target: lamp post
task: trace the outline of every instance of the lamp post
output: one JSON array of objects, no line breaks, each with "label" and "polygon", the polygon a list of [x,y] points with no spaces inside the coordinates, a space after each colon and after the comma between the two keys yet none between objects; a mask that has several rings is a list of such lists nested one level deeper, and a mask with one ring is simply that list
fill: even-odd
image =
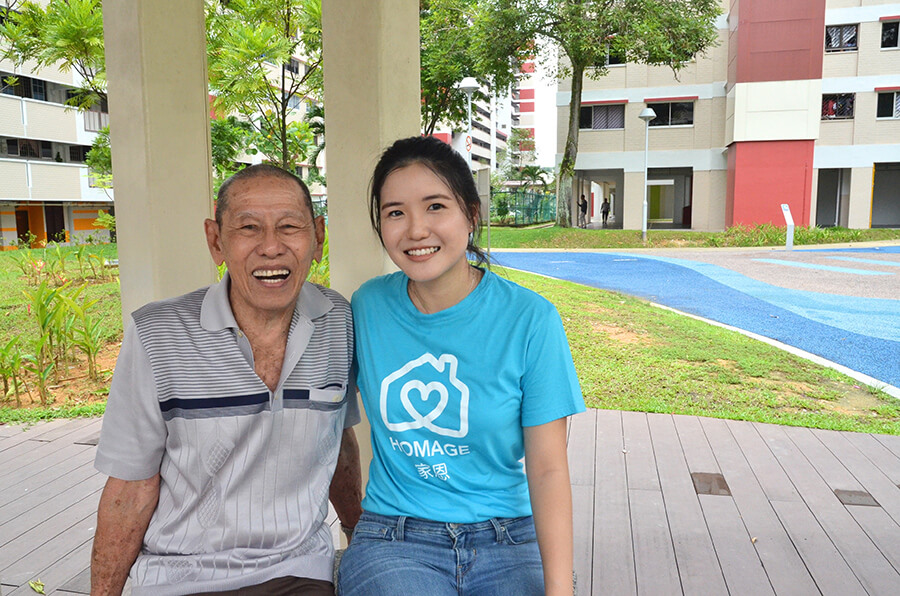
[{"label": "lamp post", "polygon": [[644,172],[644,180],[642,212],[642,241],[646,243],[647,237],[648,207],[648,157],[649,135],[649,122],[657,117],[654,110],[649,107],[645,107],[638,117],[645,122],[645,140],[644,163],[643,174]]},{"label": "lamp post", "polygon": [[480,86],[477,80],[473,77],[466,77],[459,83],[459,89],[465,93],[467,98],[467,135],[465,140],[465,144],[467,153],[467,162],[471,172],[472,166],[472,144],[471,133],[472,129],[471,122],[471,102],[473,94]]},{"label": "lamp post", "polygon": [[[480,88],[480,85],[474,77],[465,77],[459,84],[459,89],[465,93],[467,98],[467,135],[465,141],[468,169],[472,173],[472,123],[471,102],[474,91]],[[489,255],[490,253],[490,197],[488,201],[487,218],[487,249]]]}]

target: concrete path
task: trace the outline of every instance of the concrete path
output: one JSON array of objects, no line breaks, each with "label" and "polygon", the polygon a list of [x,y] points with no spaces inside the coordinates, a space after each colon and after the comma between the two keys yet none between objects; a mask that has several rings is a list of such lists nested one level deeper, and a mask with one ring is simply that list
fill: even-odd
[{"label": "concrete path", "polygon": [[862,380],[870,380],[900,398],[900,245],[874,243],[870,245],[816,247],[792,250],[774,249],[654,249],[619,251],[527,251],[493,250],[492,257],[500,265],[632,295],[779,342],[861,374]]}]

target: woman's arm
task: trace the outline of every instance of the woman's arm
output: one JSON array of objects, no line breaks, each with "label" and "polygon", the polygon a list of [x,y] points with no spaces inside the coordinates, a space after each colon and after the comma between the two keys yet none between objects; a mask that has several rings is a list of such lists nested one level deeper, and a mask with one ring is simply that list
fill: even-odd
[{"label": "woman's arm", "polygon": [[524,437],[526,468],[529,489],[544,574],[546,596],[573,596],[573,533],[572,500],[566,449],[567,419],[562,418],[545,424],[524,428]]}]

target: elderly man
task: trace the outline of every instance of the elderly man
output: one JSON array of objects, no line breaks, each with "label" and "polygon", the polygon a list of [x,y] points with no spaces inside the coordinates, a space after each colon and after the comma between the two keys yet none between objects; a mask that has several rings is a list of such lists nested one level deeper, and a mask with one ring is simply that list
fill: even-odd
[{"label": "elderly man", "polygon": [[204,222],[208,246],[215,263],[227,265],[228,273],[220,283],[174,299],[153,303],[136,311],[128,324],[112,383],[95,466],[110,477],[101,497],[92,556],[92,594],[119,594],[130,572],[133,594],[161,596],[199,593],[332,595],[333,540],[325,519],[329,495],[345,529],[353,528],[360,513],[360,477],[358,447],[351,426],[360,420],[353,371],[353,334],[350,307],[338,293],[305,281],[312,260],[322,258],[324,220],[313,213],[309,191],[298,178],[278,168],[264,165],[246,168],[224,183],[218,195],[216,219]]}]

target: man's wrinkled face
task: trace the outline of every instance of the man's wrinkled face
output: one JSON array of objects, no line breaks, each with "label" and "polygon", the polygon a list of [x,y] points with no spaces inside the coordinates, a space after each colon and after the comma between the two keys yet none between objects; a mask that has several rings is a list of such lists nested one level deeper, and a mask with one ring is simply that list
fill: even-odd
[{"label": "man's wrinkled face", "polygon": [[312,261],[321,259],[324,236],[324,218],[314,218],[307,205],[300,186],[290,180],[268,176],[260,176],[234,182],[229,190],[229,200],[220,227],[214,220],[206,220],[205,227],[209,249],[216,264],[226,263],[231,281],[229,295],[233,313],[240,322],[243,314],[255,317],[291,315]]}]

